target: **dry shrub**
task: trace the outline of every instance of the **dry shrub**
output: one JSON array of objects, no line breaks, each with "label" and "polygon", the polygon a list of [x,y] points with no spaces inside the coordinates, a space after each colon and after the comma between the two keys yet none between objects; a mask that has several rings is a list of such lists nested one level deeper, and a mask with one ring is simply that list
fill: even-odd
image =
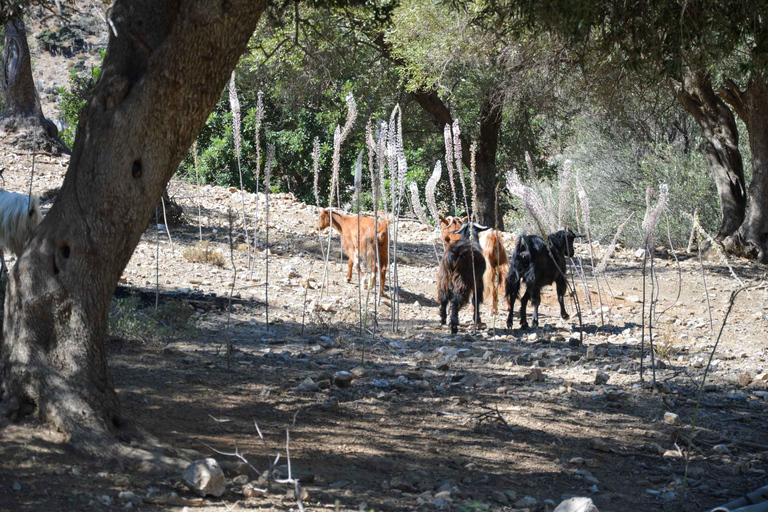
[{"label": "dry shrub", "polygon": [[225,259],[223,254],[221,251],[212,249],[209,241],[204,241],[202,242],[198,242],[195,247],[187,247],[182,254],[187,261],[194,263],[206,263],[221,267],[225,266]]},{"label": "dry shrub", "polygon": [[663,329],[660,342],[657,337],[655,340],[654,351],[657,358],[664,360],[669,360],[673,357],[676,350],[675,347],[675,340],[677,335],[671,322],[667,322],[664,329]]}]

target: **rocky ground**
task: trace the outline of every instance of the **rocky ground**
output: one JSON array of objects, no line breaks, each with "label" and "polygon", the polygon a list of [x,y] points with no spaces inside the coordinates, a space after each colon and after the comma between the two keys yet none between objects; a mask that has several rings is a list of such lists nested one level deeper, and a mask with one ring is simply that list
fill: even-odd
[{"label": "rocky ground", "polygon": [[[679,252],[679,268],[668,251],[656,251],[655,388],[648,356],[640,381],[642,263],[631,250],[619,250],[601,284],[602,319],[594,282],[590,282],[593,314],[578,283],[584,325],[581,345],[578,320],[561,321],[552,289],[545,289],[540,330],[504,329],[506,310],[495,319],[482,307],[487,329],[471,332],[469,309],[462,311],[459,336],[439,325],[435,289],[436,266],[431,228],[408,221],[401,223],[398,269],[400,288],[399,328],[393,333],[390,290],[376,308],[377,331],[359,336],[358,285],[345,283],[346,262],[340,264],[338,237],[334,236],[324,298],[320,299],[323,263],[320,235],[313,229],[317,210],[282,194],[269,197],[269,285],[267,289],[264,196],[244,196],[249,234],[258,216],[258,245],[252,274],[244,246],[240,192],[207,186],[199,191],[201,230],[198,225],[198,191],[188,183],[174,180],[169,192],[185,209],[185,223],[167,231],[150,226],[124,273],[117,294],[109,361],[121,401],[130,417],[161,441],[215,458],[224,471],[223,496],[199,498],[183,483],[181,472],[159,477],[128,464],[83,459],[70,453],[61,437],[30,419],[0,431],[0,510],[165,510],[200,507],[204,510],[285,510],[298,508],[292,490],[278,484],[261,496],[257,475],[233,457],[217,453],[239,451],[260,472],[269,467],[254,421],[260,428],[272,457],[281,454],[276,466],[286,465],[286,429],[290,430],[291,469],[303,481],[304,505],[311,510],[549,510],[569,496],[589,496],[600,510],[706,510],[767,484],[768,435],[766,431],[768,293],[764,287],[740,294],[714,356],[701,403],[684,491],[685,458],[699,384],[732,291],[742,286],[716,257],[705,262],[706,294],[697,257]],[[25,191],[29,185],[30,157],[7,148],[0,152],[8,190]],[[68,158],[38,157],[33,188],[38,195],[60,186]],[[762,281],[766,268],[733,260],[733,271],[745,285]],[[189,262],[200,233],[222,265]],[[153,314],[157,271],[160,285],[160,313]],[[588,248],[582,243],[578,250],[588,276]],[[236,237],[230,257],[228,210]],[[231,315],[227,311],[227,298],[234,279]],[[228,362],[226,336],[234,345]],[[712,327],[707,313],[707,295],[712,308]]]}]

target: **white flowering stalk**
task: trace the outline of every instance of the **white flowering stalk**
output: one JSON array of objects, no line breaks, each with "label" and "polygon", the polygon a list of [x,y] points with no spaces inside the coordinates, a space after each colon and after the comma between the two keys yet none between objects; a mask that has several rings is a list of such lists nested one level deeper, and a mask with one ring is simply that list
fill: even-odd
[{"label": "white flowering stalk", "polygon": [[446,152],[446,164],[450,186],[451,187],[453,212],[454,216],[457,211],[457,199],[454,178],[453,153],[453,147],[451,127],[451,124],[446,124],[444,130],[444,136]]},{"label": "white flowering stalk", "polygon": [[250,240],[248,235],[247,224],[244,200],[244,191],[243,178],[240,160],[241,154],[241,116],[240,103],[237,94],[235,82],[235,71],[233,71],[231,77],[229,88],[229,97],[233,120],[233,131],[234,143],[237,160],[240,183],[243,226],[244,229],[250,267],[252,263],[252,257],[250,245]]},{"label": "white flowering stalk", "polygon": [[[662,183],[659,188],[659,197],[656,206],[652,209],[647,208],[644,221],[642,226],[646,233],[645,239],[646,249],[649,244],[652,245],[656,228],[661,216],[667,205],[668,199],[668,185]],[[648,192],[645,199],[649,208],[650,205],[650,194]]]},{"label": "white flowering stalk", "polygon": [[399,325],[399,289],[397,256],[398,248],[399,220],[402,198],[405,187],[405,177],[406,165],[403,147],[401,122],[402,114],[398,104],[393,110],[390,117],[387,155],[390,168],[390,184],[393,220],[392,228],[393,236],[391,267],[391,288],[393,292],[392,320],[393,332],[397,332]]},{"label": "white flowering stalk", "polygon": [[594,258],[594,249],[592,244],[589,217],[590,219],[590,211],[588,198],[584,189],[580,181],[579,173],[577,172],[576,176],[577,190],[582,212],[584,226],[586,231],[590,254],[590,259],[593,275],[598,293],[598,299],[600,310],[601,324],[604,325],[603,305],[598,276],[599,273],[595,267]]},{"label": "white flowering stalk", "polygon": [[420,197],[418,186],[416,182],[412,181],[410,184],[410,189],[414,211],[418,219],[423,223],[428,225],[429,223],[425,210],[421,202]]},{"label": "white flowering stalk", "polygon": [[258,227],[258,202],[259,184],[261,165],[261,154],[260,131],[263,121],[264,114],[263,101],[263,91],[258,91],[257,97],[256,120],[254,137],[256,153],[255,171],[254,173],[256,197],[254,219],[254,228],[253,233],[254,237],[253,252],[254,256],[250,270],[250,278],[252,279],[255,265]]},{"label": "white flowering stalk", "polygon": [[569,180],[570,176],[571,160],[566,160],[563,165],[562,169],[559,173],[558,178],[558,229],[564,229],[564,217],[566,213],[569,191]]},{"label": "white flowering stalk", "polygon": [[653,315],[655,300],[655,280],[653,246],[654,234],[662,213],[663,213],[667,205],[668,195],[668,187],[665,183],[659,186],[659,195],[656,206],[651,209],[651,190],[649,186],[646,191],[646,210],[642,227],[645,231],[644,242],[643,275],[643,299],[641,317],[641,357],[640,376],[642,380],[643,369],[645,334],[646,261],[650,253],[651,294],[648,315],[649,320],[648,327],[653,380],[654,384],[656,380],[655,373],[655,357],[653,345]]},{"label": "white flowering stalk", "polygon": [[379,190],[381,194],[382,205],[384,213],[388,211],[388,206],[386,192],[386,174],[385,170],[387,161],[386,157],[387,147],[387,140],[388,126],[386,121],[382,121],[377,125],[376,140],[376,154],[379,183]]},{"label": "white flowering stalk", "polygon": [[613,238],[611,243],[602,258],[596,270],[598,274],[604,274],[605,270],[606,270],[608,261],[612,256],[614,254],[618,239],[620,236],[623,230],[634,215],[633,211],[628,218],[620,225]]},{"label": "white flowering stalk", "polygon": [[[363,149],[361,149],[358,154],[355,165],[354,174],[355,198],[357,217],[357,233],[358,287],[358,307],[360,327],[360,335],[363,336],[363,329],[364,329],[362,312],[361,267],[366,259],[362,256],[360,221],[360,199],[362,180],[362,167]],[[374,233],[374,241],[376,238],[376,233]]]},{"label": "white flowering stalk", "polygon": [[312,155],[313,162],[314,178],[314,194],[317,208],[321,207],[320,206],[319,183],[319,175],[320,153],[320,144],[319,137],[315,137]]},{"label": "white flowering stalk", "polygon": [[333,147],[332,173],[331,180],[331,187],[329,193],[329,200],[328,204],[330,209],[333,205],[333,201],[335,192],[338,186],[338,177],[340,162],[340,149],[342,140],[341,137],[341,129],[339,125],[337,125],[334,132]]},{"label": "white flowering stalk", "polygon": [[453,144],[455,163],[457,172],[461,173],[463,168],[462,151],[461,136],[461,132],[458,119],[453,122],[452,130],[453,134]]},{"label": "white flowering stalk", "polygon": [[264,175],[265,207],[265,293],[266,315],[266,329],[269,330],[269,302],[268,298],[269,282],[269,206],[270,184],[271,174],[274,163],[275,153],[275,149],[274,145],[269,145],[267,149],[267,155],[265,164]]},{"label": "white flowering stalk", "polygon": [[548,224],[550,217],[543,203],[537,193],[530,187],[522,184],[516,171],[512,171],[507,173],[506,179],[507,183],[507,188],[511,195],[515,196],[523,200],[526,209],[536,223],[543,236],[545,236],[554,229]]},{"label": "white flowering stalk", "polygon": [[475,142],[473,142],[470,149],[470,175],[472,194],[472,217],[474,222],[477,222],[477,194],[476,171],[476,154],[477,146]]},{"label": "white flowering stalk", "polygon": [[532,159],[528,151],[525,151],[525,157],[526,163],[529,173],[529,178],[532,184],[536,184],[537,178],[533,164]]},{"label": "white flowering stalk", "polygon": [[436,203],[435,195],[437,186],[441,177],[442,171],[441,166],[441,162],[438,160],[435,165],[433,172],[427,183],[425,191],[426,199],[428,207],[436,225],[439,225],[439,212]]}]

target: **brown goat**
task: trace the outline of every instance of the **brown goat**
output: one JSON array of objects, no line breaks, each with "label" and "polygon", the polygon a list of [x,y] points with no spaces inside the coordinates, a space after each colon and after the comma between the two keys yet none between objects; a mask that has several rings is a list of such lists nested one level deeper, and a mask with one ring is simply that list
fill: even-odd
[{"label": "brown goat", "polygon": [[[509,265],[508,256],[503,244],[503,237],[501,232],[496,230],[487,230],[479,233],[477,241],[481,249],[486,264],[483,276],[484,288],[489,294],[491,298],[491,314],[498,313],[498,301],[499,293],[504,294],[504,287]],[[461,234],[455,233],[467,221],[467,217],[440,217],[442,239],[447,249],[461,238]]]},{"label": "brown goat", "polygon": [[471,300],[474,307],[473,318],[476,327],[480,328],[480,302],[483,296],[483,280],[475,281],[475,276],[482,275],[485,271],[485,262],[478,245],[469,240],[463,239],[452,244],[445,252],[440,262],[437,280],[437,293],[440,306],[440,320],[442,325],[446,324],[447,306],[451,303],[450,329],[452,334],[456,334],[458,330],[458,314],[461,307]]},{"label": "brown goat", "polygon": [[376,251],[378,251],[378,263],[380,267],[380,282],[381,292],[384,292],[385,277],[388,265],[388,226],[386,218],[378,218],[377,233],[374,229],[374,218],[361,215],[359,228],[360,240],[358,245],[358,217],[346,215],[326,209],[322,209],[319,214],[315,228],[320,232],[333,224],[333,228],[340,233],[342,240],[342,246],[348,258],[347,283],[351,282],[353,266],[356,262],[360,270],[360,256],[357,251],[359,247],[363,254],[364,260],[371,270],[370,287],[374,284],[377,261]]}]

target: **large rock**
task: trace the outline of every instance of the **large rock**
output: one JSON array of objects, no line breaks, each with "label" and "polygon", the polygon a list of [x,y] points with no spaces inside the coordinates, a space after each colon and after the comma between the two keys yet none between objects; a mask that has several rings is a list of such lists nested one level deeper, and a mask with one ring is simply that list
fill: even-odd
[{"label": "large rock", "polygon": [[217,461],[212,458],[206,458],[191,462],[182,475],[182,480],[192,491],[201,496],[209,496],[219,497],[223,495],[225,491],[226,479],[222,470]]},{"label": "large rock", "polygon": [[562,502],[555,508],[554,512],[599,512],[598,508],[596,507],[591,499],[586,497],[574,497]]}]

